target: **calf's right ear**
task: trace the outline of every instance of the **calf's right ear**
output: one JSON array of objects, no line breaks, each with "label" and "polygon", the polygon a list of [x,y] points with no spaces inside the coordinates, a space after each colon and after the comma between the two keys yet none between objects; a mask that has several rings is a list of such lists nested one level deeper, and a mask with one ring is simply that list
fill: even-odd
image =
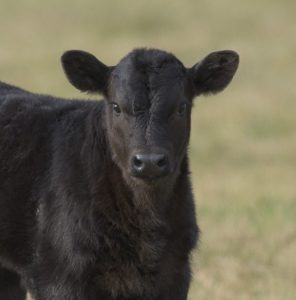
[{"label": "calf's right ear", "polygon": [[91,54],[84,51],[76,50],[71,50],[64,53],[61,58],[62,65],[65,73],[68,79],[72,85],[81,91],[85,92],[106,94],[107,92],[108,80],[111,72],[111,68],[99,61],[96,57]]}]

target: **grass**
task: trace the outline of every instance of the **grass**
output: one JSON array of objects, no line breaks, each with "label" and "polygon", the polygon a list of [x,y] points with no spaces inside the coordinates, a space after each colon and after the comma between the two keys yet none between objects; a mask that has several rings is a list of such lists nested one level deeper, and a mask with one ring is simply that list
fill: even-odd
[{"label": "grass", "polygon": [[44,2],[35,0],[17,1],[4,0],[1,4],[0,17],[0,69],[1,79],[33,91],[69,97],[82,97],[67,82],[61,70],[58,57],[67,49],[84,49],[97,54],[100,59],[109,64],[114,64],[131,49],[141,46],[155,47],[173,51],[188,67],[211,51],[228,48],[237,50],[241,56],[240,70],[228,90],[214,97],[197,99],[193,115],[192,136],[190,149],[194,189],[197,201],[198,218],[202,231],[201,242],[193,257],[193,279],[189,299],[230,300],[235,299],[286,300],[295,299],[296,289],[296,183],[296,100],[295,77],[296,61],[295,16],[296,2],[291,0],[236,1],[232,0],[219,1],[193,0],[184,1],[168,0],[85,1],[55,0]]}]

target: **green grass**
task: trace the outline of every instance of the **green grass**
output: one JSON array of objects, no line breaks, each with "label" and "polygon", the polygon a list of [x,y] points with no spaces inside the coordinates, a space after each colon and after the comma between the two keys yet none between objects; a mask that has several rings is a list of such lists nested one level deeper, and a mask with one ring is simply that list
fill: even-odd
[{"label": "green grass", "polygon": [[193,116],[192,137],[190,149],[194,188],[197,201],[198,218],[202,231],[201,242],[193,257],[193,280],[189,299],[218,300],[256,299],[265,300],[293,300],[296,294],[296,128],[296,96],[295,81],[296,59],[295,18],[296,2],[291,0],[209,1],[133,0],[39,1],[35,0],[19,1],[3,0],[0,6],[0,79],[34,91],[69,97],[82,96],[68,84],[61,70],[59,57],[66,49],[84,49],[94,53],[107,64],[116,64],[120,58],[133,48],[145,46],[165,49],[174,53],[189,67],[209,52],[219,49],[235,49],[241,54],[241,63],[238,73],[230,87],[224,92],[214,97],[197,99]]}]

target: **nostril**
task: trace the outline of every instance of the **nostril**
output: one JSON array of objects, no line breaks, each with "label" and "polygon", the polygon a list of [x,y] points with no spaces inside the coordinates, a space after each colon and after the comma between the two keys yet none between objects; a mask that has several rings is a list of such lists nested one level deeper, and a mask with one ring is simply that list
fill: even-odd
[{"label": "nostril", "polygon": [[146,178],[155,178],[164,176],[169,173],[170,169],[169,168],[170,163],[167,155],[159,153],[140,153],[133,155],[131,159],[131,167],[130,171],[132,175],[132,176]]},{"label": "nostril", "polygon": [[166,166],[168,162],[166,157],[165,156],[161,158],[157,161],[158,168],[159,166],[161,168]]},{"label": "nostril", "polygon": [[143,162],[139,157],[135,156],[133,159],[133,163],[135,167],[139,168],[143,166]]}]

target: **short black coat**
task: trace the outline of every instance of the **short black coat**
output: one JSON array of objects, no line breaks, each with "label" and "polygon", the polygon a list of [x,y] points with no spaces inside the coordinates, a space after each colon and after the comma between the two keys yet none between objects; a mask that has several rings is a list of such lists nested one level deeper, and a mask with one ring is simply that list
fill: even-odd
[{"label": "short black coat", "polygon": [[182,170],[171,197],[163,204],[158,193],[137,195],[145,199],[140,204],[132,199],[136,196],[125,184],[117,167],[112,161],[105,138],[103,117],[104,102],[96,101],[71,101],[29,93],[1,82],[0,90],[0,260],[3,265],[21,275],[26,286],[36,299],[185,299],[189,282],[190,273],[189,262],[189,255],[196,242],[198,231],[195,219],[194,206],[188,174],[187,158],[183,161]]}]

